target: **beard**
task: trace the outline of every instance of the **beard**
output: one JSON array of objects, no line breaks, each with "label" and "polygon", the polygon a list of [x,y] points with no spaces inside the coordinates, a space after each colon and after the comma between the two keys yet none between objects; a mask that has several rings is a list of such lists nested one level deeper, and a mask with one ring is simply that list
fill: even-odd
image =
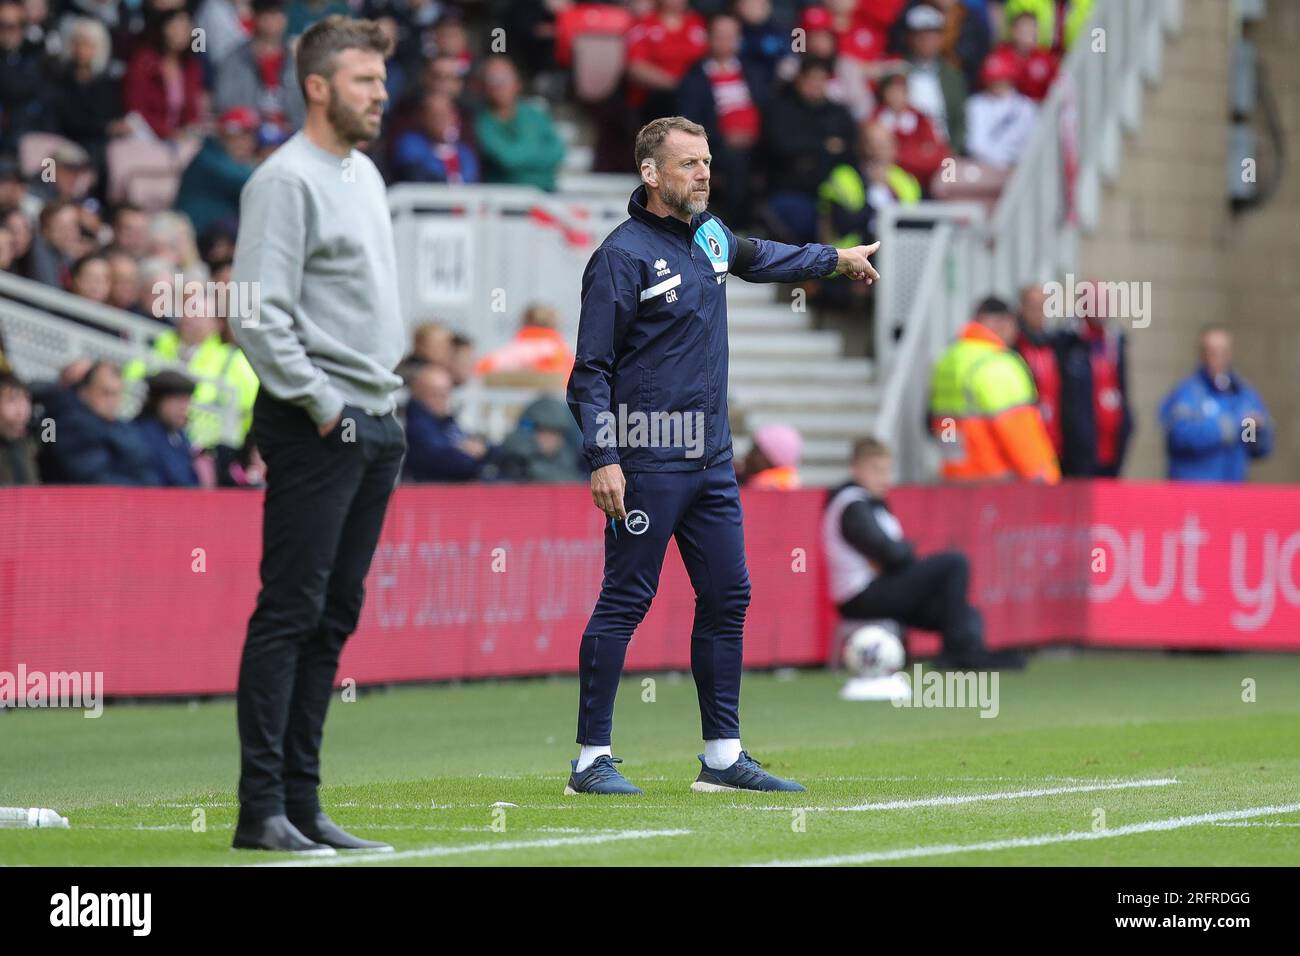
[{"label": "beard", "polygon": [[681,192],[677,192],[665,183],[660,189],[660,198],[668,208],[681,215],[691,217],[704,211],[707,206],[709,193],[707,184],[702,192],[694,192],[695,187],[693,183],[689,183]]},{"label": "beard", "polygon": [[378,135],[379,125],[368,117],[369,104],[364,110],[356,110],[346,105],[331,84],[330,99],[327,109],[327,119],[336,136],[342,142],[354,145],[370,141]]}]

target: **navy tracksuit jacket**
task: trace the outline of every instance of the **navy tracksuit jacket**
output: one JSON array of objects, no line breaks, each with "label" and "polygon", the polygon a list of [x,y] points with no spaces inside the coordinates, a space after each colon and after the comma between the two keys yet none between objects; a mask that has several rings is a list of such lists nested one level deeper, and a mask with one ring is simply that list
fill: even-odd
[{"label": "navy tracksuit jacket", "polygon": [[796,281],[829,275],[837,267],[838,251],[830,245],[793,246],[765,240],[738,238],[720,221],[705,211],[687,223],[646,210],[646,188],[640,185],[629,201],[630,218],[615,228],[589,260],[582,282],[582,303],[575,362],[568,385],[568,404],[583,434],[585,458],[592,469],[619,462],[627,478],[624,521],[606,520],[606,561],[601,593],[581,641],[578,743],[596,746],[610,744],[613,706],[629,640],[654,598],[669,538],[675,537],[697,597],[690,657],[698,694],[704,739],[740,738],[738,713],[743,624],[750,593],[727,407],[728,360],[726,281],[729,273],[750,281]]}]

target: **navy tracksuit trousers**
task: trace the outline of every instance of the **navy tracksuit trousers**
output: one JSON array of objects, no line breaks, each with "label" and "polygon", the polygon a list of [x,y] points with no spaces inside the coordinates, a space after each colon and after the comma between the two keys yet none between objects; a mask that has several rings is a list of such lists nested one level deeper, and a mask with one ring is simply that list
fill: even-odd
[{"label": "navy tracksuit trousers", "polygon": [[738,739],[743,625],[750,598],[750,584],[745,558],[739,489],[731,460],[700,471],[636,472],[626,474],[625,521],[605,520],[605,569],[600,596],[580,642],[580,692],[577,743],[594,746],[609,745],[615,699],[629,641],[655,596],[669,539],[674,536],[697,598],[691,641],[691,664],[698,695],[703,739]]}]

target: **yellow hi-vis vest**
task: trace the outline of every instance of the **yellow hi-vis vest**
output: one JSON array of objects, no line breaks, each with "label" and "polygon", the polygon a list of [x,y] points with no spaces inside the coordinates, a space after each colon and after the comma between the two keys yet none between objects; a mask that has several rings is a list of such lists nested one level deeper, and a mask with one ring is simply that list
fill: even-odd
[{"label": "yellow hi-vis vest", "polygon": [[[1038,22],[1039,36],[1039,46],[1048,49],[1052,48],[1056,26],[1056,0],[1007,0],[1003,11],[1002,18],[1007,36],[1015,19],[1023,13],[1033,14]],[[1062,37],[1064,49],[1068,49],[1092,14],[1095,0],[1072,0],[1066,16]]]},{"label": "yellow hi-vis vest", "polygon": [[1059,468],[1037,405],[1037,395],[1030,372],[1023,359],[986,328],[972,321],[938,360],[932,376],[930,422],[944,455],[943,475],[952,480],[1000,479],[1018,477],[1054,482],[1059,480]]},{"label": "yellow hi-vis vest", "polygon": [[[831,205],[836,205],[853,214],[861,213],[867,204],[867,185],[860,171],[851,164],[838,164],[819,187],[819,212],[824,215]],[[911,205],[920,201],[922,194],[920,183],[914,176],[895,164],[886,169],[886,180],[901,205]],[[865,243],[867,239],[861,232],[854,231],[834,238],[831,243],[838,248],[848,248]]]},{"label": "yellow hi-vis vest", "polygon": [[[219,335],[215,334],[202,341],[185,366],[194,376],[222,382],[234,390],[238,409],[236,447],[241,446],[251,425],[252,409],[259,387],[257,376],[241,350],[222,341]],[[186,433],[194,447],[207,449],[223,443],[221,415],[199,405],[215,405],[221,398],[219,389],[209,381],[201,381],[196,385]],[[181,340],[176,330],[168,330],[155,339],[152,348],[153,356],[160,360],[180,361]],[[128,381],[142,378],[158,370],[161,364],[136,358],[123,369],[123,377]]]}]

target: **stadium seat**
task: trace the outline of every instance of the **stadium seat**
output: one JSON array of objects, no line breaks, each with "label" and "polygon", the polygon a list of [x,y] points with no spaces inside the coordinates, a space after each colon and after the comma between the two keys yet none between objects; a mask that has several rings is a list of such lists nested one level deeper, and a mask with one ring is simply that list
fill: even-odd
[{"label": "stadium seat", "polygon": [[18,146],[18,157],[21,173],[26,179],[40,175],[44,161],[53,155],[58,148],[65,145],[77,148],[71,140],[57,134],[45,132],[33,132],[24,134],[20,139]]},{"label": "stadium seat", "polygon": [[556,20],[556,63],[562,67],[573,67],[575,98],[581,102],[601,102],[614,92],[623,74],[625,55],[625,34],[632,23],[632,14],[627,10],[614,4],[583,4],[570,6],[558,14]]},{"label": "stadium seat", "polygon": [[576,98],[583,102],[601,102],[613,93],[622,78],[625,58],[625,42],[622,36],[592,33],[575,36],[573,43],[574,71],[574,89]]},{"label": "stadium seat", "polygon": [[946,181],[942,167],[931,180],[929,189],[933,199],[943,201],[957,201],[962,200],[983,202],[991,213],[1012,171],[983,164],[964,158],[955,158],[955,176],[947,177],[954,181]]},{"label": "stadium seat", "polygon": [[108,148],[108,194],[110,202],[129,202],[149,211],[157,211],[171,208],[174,202],[183,170],[201,144],[187,139],[172,143],[125,137],[110,141]]}]

